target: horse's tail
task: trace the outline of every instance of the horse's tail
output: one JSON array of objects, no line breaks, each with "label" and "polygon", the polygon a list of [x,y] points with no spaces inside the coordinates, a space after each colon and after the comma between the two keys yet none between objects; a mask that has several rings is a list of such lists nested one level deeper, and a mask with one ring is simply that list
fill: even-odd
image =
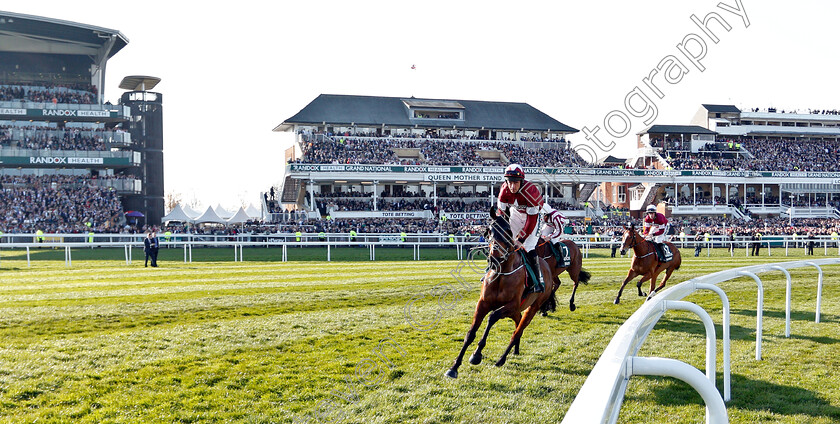
[{"label": "horse's tail", "polygon": [[585,269],[581,269],[580,273],[579,274],[579,282],[584,284],[588,284],[590,280],[591,276],[590,272],[586,271]]},{"label": "horse's tail", "polygon": [[555,312],[557,303],[556,298],[554,290],[548,299],[546,299],[540,307],[540,311],[544,316],[549,312]]}]

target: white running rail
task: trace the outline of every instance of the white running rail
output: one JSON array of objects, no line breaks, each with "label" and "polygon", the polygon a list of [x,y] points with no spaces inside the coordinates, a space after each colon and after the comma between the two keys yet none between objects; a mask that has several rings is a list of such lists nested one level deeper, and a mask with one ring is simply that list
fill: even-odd
[{"label": "white running rail", "polygon": [[[815,322],[819,323],[823,280],[822,266],[840,264],[840,259],[822,259],[765,264],[731,269],[694,278],[667,289],[642,305],[618,330],[589,375],[564,418],[563,423],[616,423],[628,382],[632,375],[651,375],[675,377],[690,384],[702,397],[706,405],[706,422],[711,424],[728,423],[728,418],[724,401],[730,401],[729,303],[724,291],[716,285],[735,278],[752,277],[757,283],[756,361],[761,359],[761,345],[764,289],[758,274],[776,271],[782,271],[786,278],[786,317],[785,336],[790,337],[791,281],[789,269],[804,267],[816,267],[818,272]],[[670,309],[690,310],[700,317],[706,329],[706,374],[683,362],[673,359],[649,357],[645,358],[636,355],[652,329],[665,312]],[[695,304],[680,300],[698,290],[712,290],[718,294],[723,304],[723,349],[724,393],[722,397],[715,385],[715,329],[707,312]]]}]

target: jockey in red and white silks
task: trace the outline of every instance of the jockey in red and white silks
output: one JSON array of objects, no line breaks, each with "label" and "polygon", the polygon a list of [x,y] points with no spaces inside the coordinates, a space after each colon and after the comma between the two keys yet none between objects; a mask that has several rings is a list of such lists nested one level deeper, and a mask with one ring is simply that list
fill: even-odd
[{"label": "jockey in red and white silks", "polygon": [[567,218],[558,211],[554,209],[546,203],[543,204],[542,210],[544,214],[543,217],[544,224],[541,231],[541,236],[544,240],[548,240],[552,243],[556,243],[560,242],[564,227],[570,220]]},{"label": "jockey in red and white silks", "polygon": [[667,218],[663,214],[656,212],[656,206],[652,205],[649,205],[646,210],[644,221],[643,235],[644,235],[646,239],[657,243],[662,243],[667,241],[667,231],[669,226]]},{"label": "jockey in red and white silks", "polygon": [[513,236],[523,247],[526,252],[534,251],[538,238],[538,232],[539,214],[544,201],[537,186],[528,181],[524,180],[524,172],[520,165],[512,164],[505,170],[505,177],[506,181],[502,186],[497,199],[497,206],[499,210],[505,211],[509,208],[509,220]]}]

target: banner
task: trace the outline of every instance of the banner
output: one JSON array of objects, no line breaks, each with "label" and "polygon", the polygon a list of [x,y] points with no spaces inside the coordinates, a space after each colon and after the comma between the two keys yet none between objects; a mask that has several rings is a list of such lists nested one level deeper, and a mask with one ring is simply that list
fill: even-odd
[{"label": "banner", "polygon": [[4,165],[13,165],[43,167],[83,166],[129,166],[133,165],[129,157],[79,157],[57,156],[0,156],[0,162]]},{"label": "banner", "polygon": [[333,218],[393,218],[397,219],[402,218],[420,218],[427,219],[433,216],[431,211],[334,211],[329,215]]},{"label": "banner", "polygon": [[106,110],[89,110],[67,109],[36,109],[14,108],[0,108],[0,116],[9,115],[22,117],[23,116],[34,118],[45,117],[57,117],[61,118],[68,117],[116,118],[120,118],[118,111]]},{"label": "banner", "polygon": [[464,220],[468,219],[475,220],[486,220],[491,218],[489,212],[470,212],[466,213],[460,212],[444,212],[441,214],[445,215],[448,220]]},{"label": "banner", "polygon": [[[337,172],[350,173],[354,172],[369,173],[417,173],[424,174],[423,181],[452,181],[499,182],[503,180],[502,175],[505,169],[500,167],[466,166],[428,166],[406,165],[345,165],[289,164],[288,172]],[[785,178],[830,178],[840,180],[840,172],[780,171],[734,171],[712,170],[668,170],[646,169],[598,168],[544,168],[524,167],[526,175],[568,175],[640,177],[724,177]]]}]

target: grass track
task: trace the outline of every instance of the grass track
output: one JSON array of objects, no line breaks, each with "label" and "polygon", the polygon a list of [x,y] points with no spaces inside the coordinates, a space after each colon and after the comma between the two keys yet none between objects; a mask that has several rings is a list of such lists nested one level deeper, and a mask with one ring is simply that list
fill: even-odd
[{"label": "grass track", "polygon": [[[21,251],[0,250],[0,422],[242,422],[247,423],[300,422],[538,423],[559,422],[617,328],[642,303],[629,285],[619,306],[611,304],[629,261],[596,253],[583,264],[593,275],[591,284],[578,289],[576,312],[568,312],[568,278],[558,292],[560,309],[549,318],[536,318],[524,335],[521,356],[512,356],[501,369],[491,365],[510,339],[512,321],[498,323],[488,341],[485,363],[478,366],[463,365],[455,382],[441,377],[459,349],[477,297],[478,276],[463,268],[461,274],[476,289],[459,296],[441,289],[441,283],[454,283],[455,260],[410,261],[411,249],[377,249],[378,262],[368,262],[367,250],[333,253],[333,258],[345,262],[320,262],[326,253],[316,249],[297,249],[297,262],[279,263],[272,249],[245,249],[246,263],[234,263],[232,249],[195,249],[192,264],[183,264],[183,250],[163,250],[161,269],[143,268],[135,253],[133,266],[124,264],[123,251],[81,249],[73,252],[73,267],[66,268],[61,251],[34,251],[31,269]],[[766,290],[763,361],[755,362],[755,288],[751,278],[723,283],[732,307],[732,401],[727,405],[731,422],[840,423],[840,385],[834,375],[840,367],[840,267],[826,268],[821,324],[814,323],[815,270],[794,270],[792,338],[784,338],[784,278],[780,272],[762,275]],[[703,421],[703,400],[685,384],[669,378],[633,377],[618,421],[625,423],[694,423]],[[705,349],[703,324],[688,312],[668,312],[654,330],[639,354],[677,358],[703,370]],[[722,250],[696,258],[686,249],[682,268],[674,275],[674,283],[728,267],[805,258],[780,256],[732,259]],[[705,292],[687,298],[707,308],[721,331],[719,299]],[[455,258],[453,249],[428,250],[424,258]],[[722,387],[722,366],[718,360],[718,388]],[[408,303],[415,327],[405,320]]]}]

